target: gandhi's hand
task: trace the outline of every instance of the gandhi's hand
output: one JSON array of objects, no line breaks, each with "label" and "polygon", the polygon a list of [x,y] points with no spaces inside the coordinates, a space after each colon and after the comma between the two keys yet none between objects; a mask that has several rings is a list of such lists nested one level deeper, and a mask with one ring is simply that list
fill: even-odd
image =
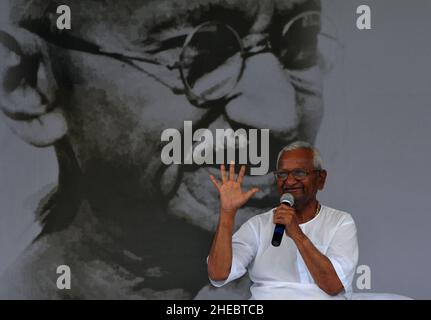
[{"label": "gandhi's hand", "polygon": [[235,215],[236,211],[243,205],[256,193],[261,190],[257,188],[253,188],[245,192],[241,188],[241,184],[243,180],[245,172],[245,167],[246,166],[242,165],[237,179],[235,182],[235,173],[234,164],[231,162],[229,172],[229,179],[226,175],[225,167],[222,163],[220,171],[221,171],[222,182],[218,181],[214,176],[210,175],[210,179],[215,186],[219,192],[220,196],[220,206],[221,211],[228,214]]},{"label": "gandhi's hand", "polygon": [[48,60],[47,47],[45,42],[37,36],[24,29],[1,25],[0,30],[0,108],[7,124],[11,130],[27,143],[40,147],[50,145],[65,135],[67,131],[67,125],[63,114],[56,102],[57,85]]}]

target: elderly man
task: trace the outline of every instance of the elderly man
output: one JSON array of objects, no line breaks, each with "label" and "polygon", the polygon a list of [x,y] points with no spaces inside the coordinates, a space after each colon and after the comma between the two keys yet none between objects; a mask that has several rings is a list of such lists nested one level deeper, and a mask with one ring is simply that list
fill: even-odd
[{"label": "elderly man", "polygon": [[[42,225],[42,232],[0,280],[0,296],[6,298],[108,298],[191,299],[208,282],[205,260],[218,217],[214,212],[219,196],[205,177],[216,170],[214,166],[166,165],[161,162],[161,132],[167,128],[182,128],[185,120],[192,121],[194,128],[259,128],[270,128],[269,145],[271,155],[282,146],[299,138],[311,142],[315,139],[322,116],[321,56],[317,49],[320,3],[314,0],[156,1],[93,1],[19,0],[10,2],[9,23],[1,27],[0,40],[0,105],[6,123],[23,140],[38,147],[54,146],[58,158],[59,172],[58,187],[42,200],[37,215]],[[242,184],[262,186],[260,196],[238,212],[238,222],[247,219],[274,203],[274,189],[268,185],[272,174],[260,176],[245,176]],[[56,7],[61,4],[71,8],[72,30],[56,29]],[[69,265],[71,273],[71,290],[59,290],[56,285],[58,265]],[[207,80],[215,77],[216,83]]]},{"label": "elderly man", "polygon": [[[328,299],[334,296],[338,298],[349,298],[352,291],[352,283],[358,258],[358,249],[355,224],[350,214],[320,204],[316,198],[317,191],[323,189],[327,173],[322,167],[322,162],[317,149],[305,142],[295,142],[282,149],[279,154],[275,174],[279,195],[290,194],[294,198],[293,207],[283,203],[275,208],[250,219],[232,236],[235,216],[239,208],[257,192],[258,188],[242,191],[241,184],[244,178],[245,167],[241,168],[237,180],[235,178],[234,165],[230,166],[228,178],[223,165],[221,169],[222,181],[218,181],[214,176],[209,176],[220,194],[220,213],[218,225],[208,259],[208,272],[211,282],[216,286],[221,286],[243,275],[248,270],[253,284],[251,288],[252,299]],[[280,248],[271,244],[275,224],[285,225],[285,237],[282,241]]]}]

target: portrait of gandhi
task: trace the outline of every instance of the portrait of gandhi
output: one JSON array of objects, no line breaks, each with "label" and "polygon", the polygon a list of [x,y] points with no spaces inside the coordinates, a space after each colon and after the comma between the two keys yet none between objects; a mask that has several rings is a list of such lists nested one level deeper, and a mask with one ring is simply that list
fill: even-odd
[{"label": "portrait of gandhi", "polygon": [[[85,0],[78,1],[20,0],[10,2],[9,23],[0,28],[1,79],[0,102],[3,119],[13,132],[30,144],[38,147],[53,146],[57,155],[59,171],[58,186],[42,199],[36,216],[43,226],[41,233],[0,278],[0,296],[4,298],[149,299],[193,299],[202,288],[208,285],[206,258],[218,217],[218,195],[208,178],[219,166],[166,165],[161,162],[161,132],[168,127],[181,129],[185,120],[193,122],[193,127],[210,129],[269,128],[269,163],[274,166],[277,150],[295,140],[314,142],[323,116],[322,85],[322,66],[316,44],[318,27],[312,32],[300,32],[309,17],[320,13],[320,2],[312,0],[196,0],[119,1]],[[239,211],[238,226],[251,216],[265,211],[279,201],[271,173],[275,168],[270,167],[267,175],[244,177],[243,188],[260,187],[261,191]],[[72,30],[56,30],[56,9],[62,3],[71,7]],[[57,290],[58,265],[70,266],[72,279],[71,290]],[[221,78],[232,65],[234,72],[226,76],[226,85],[212,91],[211,76]]]}]

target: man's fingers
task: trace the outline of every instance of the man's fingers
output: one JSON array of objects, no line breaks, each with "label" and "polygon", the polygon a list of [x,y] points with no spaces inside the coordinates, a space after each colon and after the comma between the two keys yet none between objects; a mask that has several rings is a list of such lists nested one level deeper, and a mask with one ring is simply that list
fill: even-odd
[{"label": "man's fingers", "polygon": [[276,223],[284,223],[284,219],[283,216],[278,213],[276,212],[278,211],[273,211],[274,213],[273,218],[273,222]]},{"label": "man's fingers", "polygon": [[230,181],[234,181],[235,179],[235,171],[234,162],[232,161],[230,162],[229,173],[229,179]]},{"label": "man's fingers", "polygon": [[273,219],[273,223],[276,224],[284,224],[284,221],[281,219],[276,217]]},{"label": "man's fingers", "polygon": [[240,184],[242,184],[244,175],[245,175],[245,165],[242,165],[239,172],[237,182]]},{"label": "man's fingers", "polygon": [[218,190],[220,191],[220,188],[221,186],[217,179],[212,175],[210,175],[210,179],[211,181]]},{"label": "man's fingers", "polygon": [[224,164],[221,164],[220,168],[222,180],[223,183],[226,183],[227,181],[226,172]]},{"label": "man's fingers", "polygon": [[245,195],[247,199],[251,198],[254,194],[260,191],[260,189],[258,188],[253,188],[251,189],[245,193]]}]

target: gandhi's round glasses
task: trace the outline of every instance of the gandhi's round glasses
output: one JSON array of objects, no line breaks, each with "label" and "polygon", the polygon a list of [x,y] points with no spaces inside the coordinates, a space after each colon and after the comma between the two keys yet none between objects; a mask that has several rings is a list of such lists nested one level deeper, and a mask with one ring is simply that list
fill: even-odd
[{"label": "gandhi's round glasses", "polygon": [[202,103],[227,97],[233,92],[243,73],[246,64],[246,59],[254,55],[265,52],[273,52],[278,58],[282,67],[287,70],[295,70],[308,68],[319,63],[324,64],[327,69],[332,67],[339,43],[337,39],[337,31],[334,24],[327,18],[317,11],[308,11],[300,14],[291,19],[281,28],[281,32],[261,33],[253,33],[241,38],[237,31],[228,25],[220,22],[206,22],[196,27],[186,38],[178,63],[179,71],[189,99]]},{"label": "gandhi's round glasses", "polygon": [[[179,55],[175,61],[165,61],[159,54],[164,50],[162,45],[160,49],[135,52],[125,51],[113,51],[106,46],[95,44],[74,36],[66,31],[59,34],[54,34],[46,28],[27,28],[32,32],[36,33],[50,43],[66,49],[106,56],[124,62],[145,73],[171,89],[176,94],[185,94],[192,103],[199,107],[206,107],[208,102],[226,98],[231,95],[242,76],[246,65],[246,59],[254,55],[264,52],[273,52],[278,58],[283,69],[290,71],[305,69],[317,64],[325,65],[327,70],[332,67],[337,51],[340,46],[335,25],[331,20],[317,11],[306,11],[292,18],[285,24],[271,27],[263,33],[253,33],[242,36],[229,25],[218,21],[205,22],[197,26],[183,38],[183,43]],[[170,71],[178,70],[179,76],[173,81],[166,78],[162,79],[161,72],[154,70],[155,66],[165,67]],[[290,78],[295,81],[294,76]]]},{"label": "gandhi's round glasses", "polygon": [[317,172],[321,171],[320,169],[310,170],[312,171],[307,171],[303,169],[298,168],[290,171],[286,170],[280,171],[275,171],[274,173],[275,177],[279,180],[285,181],[288,177],[290,173],[296,180],[303,180],[309,176],[312,172]]}]

